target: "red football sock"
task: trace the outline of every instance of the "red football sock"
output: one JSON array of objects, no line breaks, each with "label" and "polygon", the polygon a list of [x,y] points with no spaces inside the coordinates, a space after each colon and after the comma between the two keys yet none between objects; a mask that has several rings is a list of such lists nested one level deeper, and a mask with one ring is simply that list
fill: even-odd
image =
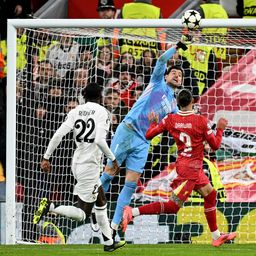
[{"label": "red football sock", "polygon": [[213,191],[205,197],[204,198],[204,208],[205,216],[207,220],[208,224],[209,227],[211,232],[213,232],[217,230],[218,229],[217,225],[216,210],[216,196],[217,194],[215,190],[211,190]]},{"label": "red football sock", "polygon": [[157,202],[148,204],[138,207],[141,216],[142,215],[148,215],[164,213],[170,214],[173,213],[177,213],[179,209],[179,206],[175,203],[173,201],[169,201],[167,202]]}]

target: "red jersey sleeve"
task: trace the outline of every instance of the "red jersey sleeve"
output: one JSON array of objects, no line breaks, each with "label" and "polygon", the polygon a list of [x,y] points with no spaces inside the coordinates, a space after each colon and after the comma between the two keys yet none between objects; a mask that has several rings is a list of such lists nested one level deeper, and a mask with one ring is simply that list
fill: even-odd
[{"label": "red jersey sleeve", "polygon": [[219,148],[221,144],[222,137],[223,131],[222,129],[217,128],[216,135],[214,135],[213,131],[208,123],[207,119],[204,119],[204,124],[205,130],[204,128],[205,134],[205,136],[206,140],[209,144],[212,149],[215,150],[219,149]]},{"label": "red jersey sleeve", "polygon": [[145,136],[147,140],[149,140],[153,138],[157,135],[161,133],[166,130],[167,130],[167,124],[168,116],[166,116],[166,117],[162,119],[160,123],[158,124],[154,122],[150,124],[150,126],[147,131]]}]

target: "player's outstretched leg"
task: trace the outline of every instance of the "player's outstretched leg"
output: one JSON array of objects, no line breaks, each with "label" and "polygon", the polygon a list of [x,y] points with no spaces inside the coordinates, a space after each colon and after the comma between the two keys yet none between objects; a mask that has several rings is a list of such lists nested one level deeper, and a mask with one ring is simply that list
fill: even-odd
[{"label": "player's outstretched leg", "polygon": [[218,247],[222,245],[224,243],[228,241],[229,241],[233,240],[236,236],[236,232],[231,232],[233,233],[221,233],[220,237],[218,239],[214,240],[213,238],[212,243],[212,244],[214,247]]},{"label": "player's outstretched leg", "polygon": [[126,241],[121,241],[119,242],[115,242],[111,245],[104,245],[104,251],[107,252],[112,252],[126,245]]},{"label": "player's outstretched leg", "polygon": [[227,241],[228,238],[228,234],[222,234],[216,239],[212,239],[212,244],[214,247],[218,247],[220,246]]},{"label": "player's outstretched leg", "polygon": [[236,232],[230,232],[232,233],[228,233],[228,237],[227,241],[230,241],[236,238]]},{"label": "player's outstretched leg", "polygon": [[121,222],[122,231],[125,232],[129,223],[132,221],[133,221],[132,208],[133,207],[127,206],[124,207],[123,217],[122,224]]},{"label": "player's outstretched leg", "polygon": [[93,207],[92,212],[90,218],[90,225],[91,229],[95,232],[98,232],[100,228],[97,222],[96,217],[95,210]]},{"label": "player's outstretched leg", "polygon": [[132,196],[135,191],[137,184],[136,182],[126,181],[125,180],[125,184],[120,193],[117,200],[117,203],[114,215],[111,223],[111,227],[116,230],[118,230],[119,225],[121,222],[123,214],[123,211],[124,207],[130,204]]},{"label": "player's outstretched leg", "polygon": [[39,222],[42,218],[44,216],[49,212],[50,205],[50,201],[46,198],[42,198],[44,199],[41,199],[38,210],[35,213],[33,219],[33,223],[35,224],[39,223]]}]

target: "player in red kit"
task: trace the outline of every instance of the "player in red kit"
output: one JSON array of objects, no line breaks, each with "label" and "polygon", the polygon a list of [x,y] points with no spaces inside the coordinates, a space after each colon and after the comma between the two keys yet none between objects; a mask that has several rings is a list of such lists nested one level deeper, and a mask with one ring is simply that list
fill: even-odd
[{"label": "player in red kit", "polygon": [[171,185],[173,192],[168,202],[157,202],[144,205],[137,208],[125,207],[122,222],[123,231],[125,231],[129,222],[135,217],[141,215],[162,214],[160,213],[172,214],[176,214],[194,189],[204,197],[204,211],[212,236],[212,246],[220,246],[225,242],[233,239],[237,236],[235,232],[226,234],[220,232],[217,225],[216,212],[216,192],[211,185],[209,180],[203,171],[204,144],[206,140],[214,151],[220,147],[223,131],[226,127],[228,122],[225,118],[220,118],[217,123],[217,131],[215,136],[208,123],[208,120],[203,116],[195,114],[192,109],[193,99],[191,92],[183,88],[179,93],[177,97],[177,102],[180,107],[180,111],[176,114],[169,114],[157,125],[158,118],[153,112],[149,116],[151,123],[149,128],[146,133],[146,138],[150,139],[167,130],[176,142],[178,149],[178,157],[176,163],[176,171],[178,176],[173,181]]}]

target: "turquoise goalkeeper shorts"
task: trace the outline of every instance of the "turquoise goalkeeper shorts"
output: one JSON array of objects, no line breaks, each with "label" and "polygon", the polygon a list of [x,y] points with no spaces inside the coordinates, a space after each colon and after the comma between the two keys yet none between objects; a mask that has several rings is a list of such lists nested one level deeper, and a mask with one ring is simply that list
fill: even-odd
[{"label": "turquoise goalkeeper shorts", "polygon": [[[123,122],[119,124],[119,125],[114,136],[110,147],[116,158],[120,166],[125,160],[126,170],[131,170],[138,173],[143,173],[145,164],[146,164],[149,148],[150,144],[139,136],[136,132],[130,128],[128,128],[126,124]],[[112,167],[112,162],[109,160],[107,163],[108,166]]]}]

